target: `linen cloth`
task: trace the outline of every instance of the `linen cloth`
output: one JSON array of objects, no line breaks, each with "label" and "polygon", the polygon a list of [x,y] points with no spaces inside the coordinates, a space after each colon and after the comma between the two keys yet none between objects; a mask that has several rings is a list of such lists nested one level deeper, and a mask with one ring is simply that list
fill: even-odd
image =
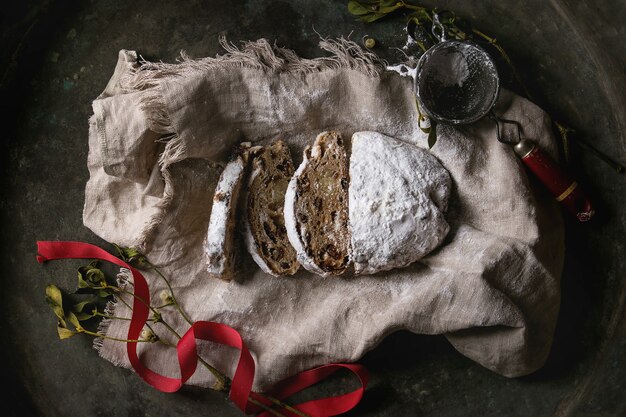
[{"label": "linen cloth", "polygon": [[[222,41],[226,54],[194,60],[184,56],[178,64],[138,62],[136,52],[121,50],[115,72],[103,93],[94,102],[90,121],[88,166],[91,177],[85,187],[84,224],[102,238],[118,245],[139,247],[171,280],[176,297],[193,320],[218,321],[238,329],[254,355],[257,366],[254,389],[263,389],[283,378],[312,367],[330,362],[356,361],[389,334],[402,328],[419,334],[443,334],[459,352],[495,372],[512,378],[530,373],[543,366],[550,349],[559,306],[564,244],[561,211],[551,195],[529,177],[511,147],[497,142],[494,123],[486,120],[461,128],[437,125],[437,141],[431,151],[451,174],[453,187],[447,218],[452,228],[441,247],[409,267],[372,275],[349,278],[323,278],[302,270],[292,277],[275,277],[265,274],[247,257],[236,281],[228,282],[208,278],[203,248],[216,182],[232,147],[242,141],[264,143],[280,137],[287,142],[297,165],[302,151],[323,130],[338,129],[348,140],[354,131],[375,131],[427,149],[427,136],[418,128],[418,115],[411,80],[387,71],[375,55],[346,40],[323,40],[319,45],[331,54],[318,59],[301,59],[291,50],[279,49],[262,39],[239,47]],[[523,137],[531,139],[554,156],[557,149],[547,114],[529,101],[503,89],[495,109],[498,115],[521,123]],[[168,376],[179,376],[175,350],[157,343],[140,343],[141,359],[152,369]],[[200,356],[231,376],[239,352],[200,342]],[[130,366],[123,343],[99,339],[95,344],[101,356],[117,365]],[[128,321],[107,319],[100,327],[107,336],[126,338]],[[189,326],[174,308],[163,308],[163,317],[182,335]],[[159,293],[167,287],[155,273],[146,273],[155,305],[160,304]],[[203,386],[212,384],[212,376],[201,365],[188,383]],[[129,307],[120,301],[107,307],[116,316],[130,317]],[[176,339],[157,323],[153,326],[163,338],[175,343]],[[128,271],[121,271],[120,278],[127,282]]]}]

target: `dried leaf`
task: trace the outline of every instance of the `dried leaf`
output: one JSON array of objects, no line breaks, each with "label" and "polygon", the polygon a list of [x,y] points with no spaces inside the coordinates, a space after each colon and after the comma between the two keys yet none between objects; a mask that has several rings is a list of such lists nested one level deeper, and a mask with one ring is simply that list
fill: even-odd
[{"label": "dried leaf", "polygon": [[348,11],[352,14],[358,16],[364,15],[368,14],[372,12],[371,8],[368,7],[358,2],[353,0],[348,2]]},{"label": "dried leaf", "polygon": [[80,321],[84,321],[89,320],[94,317],[94,314],[92,314],[81,312],[83,313],[75,313],[76,318]]},{"label": "dried leaf", "polygon": [[121,259],[137,268],[142,269],[146,269],[152,266],[149,262],[146,257],[135,248],[129,247],[123,247],[116,245],[114,245]]},{"label": "dried leaf", "polygon": [[105,276],[103,271],[97,268],[89,268],[86,273],[87,281],[96,284],[98,284],[105,281]]},{"label": "dried leaf", "polygon": [[433,149],[432,148],[435,144],[437,140],[436,131],[436,126],[432,120],[431,121],[431,125],[428,137],[428,145],[429,149]]},{"label": "dried leaf", "polygon": [[59,325],[57,328],[58,335],[61,340],[69,338],[79,333],[66,328]]},{"label": "dried leaf", "polygon": [[72,311],[76,313],[77,312],[81,312],[85,311],[85,307],[89,306],[90,304],[92,307],[96,307],[95,306],[93,302],[88,300],[89,301],[83,301],[76,304],[72,307]]},{"label": "dried leaf", "polygon": [[84,321],[94,317],[97,311],[97,306],[93,301],[89,300],[90,301],[83,301],[76,304],[72,307],[72,311],[75,315],[79,321]]},{"label": "dried leaf", "polygon": [[75,314],[71,312],[68,312],[66,316],[67,320],[73,325],[78,332],[79,332],[83,329],[80,323],[80,322]]},{"label": "dried leaf", "polygon": [[106,277],[103,271],[98,268],[99,263],[96,261],[94,261],[89,264],[78,269],[78,288],[83,289],[100,286],[106,282]]},{"label": "dried leaf", "polygon": [[389,14],[390,13],[404,6],[403,5],[402,3],[397,3],[390,6],[382,6],[376,11],[379,13]]},{"label": "dried leaf", "polygon": [[66,326],[65,321],[65,313],[63,307],[63,298],[61,290],[56,286],[51,284],[46,287],[46,300],[48,304],[53,311],[60,322],[62,322],[63,326]]},{"label": "dried leaf", "polygon": [[362,21],[368,23],[375,21],[405,6],[403,2],[395,0],[359,0],[361,1],[352,0],[348,2],[348,9],[350,13],[358,17]]},{"label": "dried leaf", "polygon": [[107,289],[100,289],[96,294],[99,298],[103,298],[104,299],[112,296],[114,292],[114,290],[110,288],[105,288]]},{"label": "dried leaf", "polygon": [[427,12],[425,10],[422,12],[417,12],[411,15],[407,23],[406,29],[408,33],[418,46],[424,52],[438,41],[433,37],[431,29],[432,23]]},{"label": "dried leaf", "polygon": [[91,286],[88,282],[84,280],[79,268],[78,275],[78,287],[79,289],[90,288]]}]

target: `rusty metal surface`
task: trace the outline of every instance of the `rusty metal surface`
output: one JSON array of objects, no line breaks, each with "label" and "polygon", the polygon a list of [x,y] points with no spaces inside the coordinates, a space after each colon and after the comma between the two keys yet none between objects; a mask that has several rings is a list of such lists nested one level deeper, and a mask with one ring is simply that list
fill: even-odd
[{"label": "rusty metal surface", "polygon": [[[79,240],[105,244],[82,225],[83,190],[87,177],[87,125],[91,101],[101,92],[112,72],[119,48],[136,49],[147,58],[173,62],[182,48],[195,57],[218,54],[217,36],[223,34],[233,41],[265,37],[308,57],[319,55],[316,31],[325,36],[351,35],[357,41],[367,34],[377,40],[376,52],[389,57],[406,42],[401,15],[366,27],[347,13],[345,1],[309,1],[233,0],[174,2],[141,0],[134,2],[103,0],[14,3],[3,11],[1,102],[5,134],[2,139],[1,260],[2,276],[0,333],[5,378],[15,382],[3,391],[5,415],[77,416],[180,416],[203,415],[240,416],[240,412],[219,393],[189,387],[176,394],[160,394],[131,373],[99,358],[88,339],[57,340],[54,320],[44,300],[44,288],[50,282],[73,289],[77,263],[61,262],[42,267],[35,260],[35,241],[45,239]],[[626,289],[626,180],[583,147],[573,144],[570,166],[599,203],[600,215],[591,223],[582,225],[568,218],[566,222],[567,261],[563,279],[563,301],[552,353],[544,369],[525,378],[508,379],[489,372],[459,354],[441,337],[413,335],[403,332],[392,335],[361,361],[372,371],[372,381],[364,400],[350,416],[468,416],[626,416],[626,322],[624,312]],[[626,160],[626,81],[625,6],[622,1],[549,0],[468,2],[460,1],[423,2],[453,10],[493,36],[507,48],[539,105],[577,131],[577,135],[624,164]],[[340,377],[315,389],[310,395],[331,394],[346,382]]]}]

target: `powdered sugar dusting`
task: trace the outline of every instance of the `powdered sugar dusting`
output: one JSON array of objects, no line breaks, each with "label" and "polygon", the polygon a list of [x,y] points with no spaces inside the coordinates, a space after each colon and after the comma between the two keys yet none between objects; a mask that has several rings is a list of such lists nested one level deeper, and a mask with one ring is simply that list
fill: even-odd
[{"label": "powdered sugar dusting", "polygon": [[450,178],[448,173],[428,151],[375,132],[357,132],[352,137],[352,153],[350,164],[349,208],[353,258],[356,273],[365,274],[406,266],[426,255],[441,243],[450,228],[444,217],[450,190]]},{"label": "powdered sugar dusting", "polygon": [[232,266],[233,248],[229,244],[233,227],[231,223],[236,204],[238,193],[245,170],[244,158],[240,156],[227,164],[221,176],[215,191],[215,195],[205,243],[205,252],[207,259],[207,270],[211,276],[215,276],[224,279],[231,279],[233,273]]}]

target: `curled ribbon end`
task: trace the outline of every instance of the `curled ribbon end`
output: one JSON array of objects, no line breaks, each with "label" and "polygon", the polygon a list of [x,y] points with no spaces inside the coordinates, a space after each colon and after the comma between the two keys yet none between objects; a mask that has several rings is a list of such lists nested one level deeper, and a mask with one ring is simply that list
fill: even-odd
[{"label": "curled ribbon end", "polygon": [[46,256],[41,253],[46,251],[44,251],[45,242],[41,241],[36,241],[37,247],[37,254],[36,258],[39,263],[43,263],[49,260]]}]

